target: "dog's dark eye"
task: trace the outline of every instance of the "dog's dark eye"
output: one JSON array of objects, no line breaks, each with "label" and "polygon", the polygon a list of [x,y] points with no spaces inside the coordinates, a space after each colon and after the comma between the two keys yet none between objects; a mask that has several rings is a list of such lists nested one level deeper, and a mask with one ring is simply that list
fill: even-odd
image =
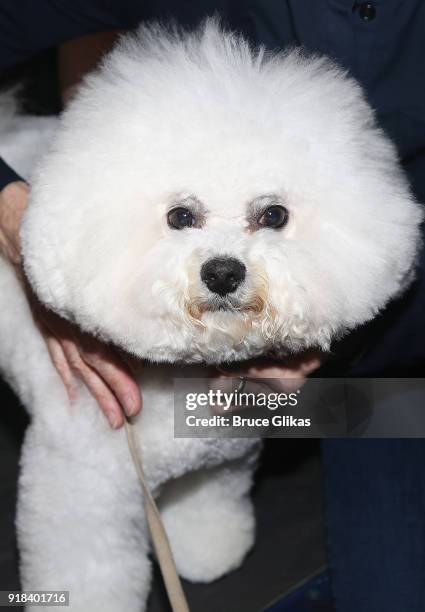
[{"label": "dog's dark eye", "polygon": [[257,222],[260,227],[272,228],[273,229],[278,229],[282,227],[287,223],[289,216],[288,210],[284,207],[280,205],[272,205],[263,211]]},{"label": "dog's dark eye", "polygon": [[167,218],[168,224],[171,228],[176,229],[180,229],[189,228],[195,226],[196,220],[194,216],[191,211],[183,207],[178,207],[173,209],[168,213]]}]

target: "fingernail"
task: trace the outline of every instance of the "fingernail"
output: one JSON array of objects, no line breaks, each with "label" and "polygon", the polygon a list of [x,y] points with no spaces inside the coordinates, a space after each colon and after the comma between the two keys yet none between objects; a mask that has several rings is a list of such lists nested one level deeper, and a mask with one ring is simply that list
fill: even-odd
[{"label": "fingernail", "polygon": [[124,402],[126,414],[129,416],[134,416],[139,410],[139,403],[133,395],[128,394],[124,398]]},{"label": "fingernail", "polygon": [[119,426],[119,418],[115,412],[113,411],[111,411],[107,413],[107,417],[111,427],[116,430]]}]

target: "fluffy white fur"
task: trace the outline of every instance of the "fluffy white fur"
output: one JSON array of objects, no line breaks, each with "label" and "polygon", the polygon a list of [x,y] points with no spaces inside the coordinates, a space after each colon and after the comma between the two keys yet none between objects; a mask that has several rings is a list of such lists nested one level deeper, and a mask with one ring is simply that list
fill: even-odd
[{"label": "fluffy white fur", "polygon": [[[398,164],[395,149],[380,130],[358,84],[328,60],[293,51],[274,56],[252,50],[243,39],[221,32],[216,22],[209,22],[197,33],[183,36],[150,26],[123,40],[97,73],[90,76],[61,121],[49,151],[34,173],[31,201],[21,234],[27,274],[40,298],[57,312],[152,364],[138,373],[146,407],[137,424],[148,479],[160,502],[181,575],[192,580],[209,581],[238,566],[253,542],[254,520],[248,494],[259,446],[256,440],[173,439],[173,376],[202,376],[202,365],[171,365],[221,362],[248,358],[272,349],[283,354],[313,345],[327,349],[333,338],[370,319],[408,284],[413,272],[421,215]],[[32,321],[21,290],[7,264],[0,263],[0,366],[33,416],[23,450],[18,516],[18,528],[24,589],[71,589],[71,610],[137,611],[143,607],[149,590],[148,542],[139,489],[122,432],[111,432],[89,394],[82,388],[78,402],[71,407]],[[245,263],[247,278],[229,298],[218,299],[201,281],[200,269],[205,260],[229,255]],[[0,153],[22,167],[40,151],[39,131],[48,134],[51,127],[27,119],[25,140],[13,158],[14,136],[2,141]],[[284,203],[290,214],[286,227],[253,231],[251,220],[265,196]],[[203,221],[202,227],[178,231],[167,226],[166,210],[182,203],[196,208]]]}]

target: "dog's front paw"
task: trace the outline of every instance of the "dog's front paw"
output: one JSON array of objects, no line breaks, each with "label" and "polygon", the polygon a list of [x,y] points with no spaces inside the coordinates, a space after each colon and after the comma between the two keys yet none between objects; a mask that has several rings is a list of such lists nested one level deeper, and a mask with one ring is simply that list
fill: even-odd
[{"label": "dog's front paw", "polygon": [[210,582],[239,567],[253,545],[255,532],[255,521],[252,503],[247,497],[227,504],[223,503],[218,505],[213,502],[210,507],[186,508],[184,512],[173,512],[173,508],[165,509],[162,514],[165,526],[168,533],[173,553],[179,574],[184,578],[193,582]]}]

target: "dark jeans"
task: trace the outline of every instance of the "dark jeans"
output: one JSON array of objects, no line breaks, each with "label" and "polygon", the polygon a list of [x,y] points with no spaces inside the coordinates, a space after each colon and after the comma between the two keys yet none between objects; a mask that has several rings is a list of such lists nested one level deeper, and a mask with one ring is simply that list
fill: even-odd
[{"label": "dark jeans", "polygon": [[425,612],[425,439],[339,439],[322,441],[325,482],[329,558],[337,612]]}]

